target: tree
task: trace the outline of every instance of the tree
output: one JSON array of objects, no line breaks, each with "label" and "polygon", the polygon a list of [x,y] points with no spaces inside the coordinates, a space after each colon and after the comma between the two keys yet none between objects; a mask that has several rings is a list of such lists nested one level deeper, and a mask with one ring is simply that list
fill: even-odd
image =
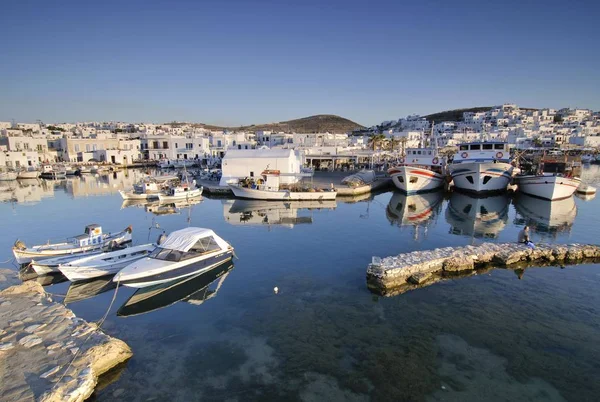
[{"label": "tree", "polygon": [[369,141],[369,143],[373,150],[374,151],[376,150],[378,146],[380,146],[382,142],[386,140],[386,139],[385,135],[381,134],[376,134],[372,135]]},{"label": "tree", "polygon": [[555,114],[553,120],[554,123],[560,124],[564,121],[562,116],[558,114]]}]

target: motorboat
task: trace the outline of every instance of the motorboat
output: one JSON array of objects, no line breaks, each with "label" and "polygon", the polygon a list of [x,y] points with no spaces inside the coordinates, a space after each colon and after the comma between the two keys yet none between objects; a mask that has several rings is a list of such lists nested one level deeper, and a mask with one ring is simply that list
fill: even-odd
[{"label": "motorboat", "polygon": [[68,263],[84,257],[85,256],[97,255],[102,253],[104,249],[98,249],[87,252],[73,254],[63,255],[56,257],[44,259],[36,260],[31,260],[28,266],[38,275],[43,275],[51,273],[56,273],[60,272],[59,267],[62,264]]},{"label": "motorboat", "polygon": [[400,158],[399,164],[389,169],[388,172],[395,186],[404,193],[414,193],[438,190],[444,186],[445,180],[444,168],[445,162],[443,158],[438,154],[437,149],[431,148],[408,148],[404,157]]},{"label": "motorboat", "polygon": [[0,171],[0,181],[12,181],[17,179],[18,177],[18,173],[14,171]]},{"label": "motorboat", "polygon": [[509,197],[505,194],[500,194],[483,198],[479,197],[473,197],[467,194],[453,192],[445,212],[446,221],[451,225],[450,233],[453,234],[479,238],[497,238],[499,234],[505,227],[508,221],[508,213],[510,202]]},{"label": "motorboat", "polygon": [[108,275],[115,274],[129,264],[146,256],[156,248],[156,244],[146,244],[125,248],[120,250],[87,256],[65,263],[61,263],[57,268],[71,281],[79,281]]},{"label": "motorboat", "polygon": [[54,166],[47,164],[46,164],[42,166],[42,170],[40,176],[41,177],[45,179],[58,180],[65,179],[66,177],[66,171],[59,166]]},{"label": "motorboat", "polygon": [[36,179],[40,176],[40,172],[36,169],[33,167],[29,167],[29,168],[21,170],[18,174],[17,179]]},{"label": "motorboat", "polygon": [[69,238],[66,242],[58,243],[50,243],[28,247],[20,240],[16,241],[12,249],[17,263],[22,264],[30,263],[32,260],[39,261],[46,259],[62,256],[87,252],[101,249],[107,246],[115,246],[131,242],[132,238],[132,230],[131,226],[117,233],[103,233],[100,225],[95,224],[91,224],[86,226],[83,234]]},{"label": "motorboat", "polygon": [[122,285],[141,288],[175,280],[205,272],[224,262],[231,260],[234,250],[232,246],[209,229],[190,227],[173,232],[149,255],[123,268],[113,279]]},{"label": "motorboat", "polygon": [[89,280],[74,282],[70,284],[64,299],[64,304],[68,304],[73,303],[91,298],[115,288],[117,284],[112,281],[113,275],[106,276],[95,278]]},{"label": "motorboat", "polygon": [[577,158],[571,157],[558,153],[551,153],[553,154],[543,155],[540,160],[532,165],[532,171],[516,176],[515,180],[520,192],[536,197],[548,200],[557,200],[571,197],[580,185],[581,181],[580,177],[581,163]]},{"label": "motorboat", "polygon": [[[230,261],[218,265],[211,269],[200,274],[176,280],[139,289],[118,309],[117,316],[124,317],[139,315],[167,307],[181,301],[186,301],[194,305],[198,305],[216,296],[228,274],[233,269],[233,265]],[[216,286],[212,289],[212,284],[218,279]]]},{"label": "motorboat", "polygon": [[236,197],[248,199],[287,201],[292,200],[298,201],[301,200],[334,200],[338,192],[334,189],[318,189],[310,188],[306,189],[299,186],[293,186],[286,188],[280,188],[280,170],[266,170],[261,173],[261,178],[256,179],[249,177],[240,180],[236,184],[227,183]]},{"label": "motorboat", "polygon": [[180,200],[187,200],[199,197],[201,196],[203,191],[203,187],[196,188],[191,185],[186,183],[182,183],[181,185],[175,186],[170,187],[164,194],[158,194],[158,199],[162,202],[170,202]]},{"label": "motorboat", "polygon": [[501,192],[506,191],[508,185],[512,177],[514,167],[510,162],[510,156],[507,143],[503,142],[491,142],[479,141],[481,142],[464,143],[458,145],[458,150],[449,166],[449,170],[454,183],[455,188],[468,192],[480,194],[481,193]]}]

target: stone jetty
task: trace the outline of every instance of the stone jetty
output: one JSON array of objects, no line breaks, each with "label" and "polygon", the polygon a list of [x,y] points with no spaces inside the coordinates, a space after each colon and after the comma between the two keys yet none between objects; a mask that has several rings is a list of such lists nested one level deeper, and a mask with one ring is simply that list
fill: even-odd
[{"label": "stone jetty", "polygon": [[457,248],[449,247],[436,249],[428,251],[416,251],[383,258],[375,257],[367,269],[367,285],[373,292],[383,295],[390,295],[402,293],[401,289],[409,289],[413,286],[435,281],[441,275],[449,276],[459,274],[463,275],[474,271],[491,267],[513,267],[517,268],[534,265],[569,264],[592,262],[600,262],[600,247],[595,245],[575,244],[564,245],[552,244],[540,244],[532,249],[523,244],[513,243],[496,244],[491,242],[475,246],[468,246]]},{"label": "stone jetty", "polygon": [[75,316],[71,310],[53,300],[36,281],[21,282],[14,270],[0,269],[0,400],[5,402],[14,401],[83,401],[92,394],[98,381],[98,376],[130,358],[132,353],[129,347],[123,342],[104,334],[95,324],[89,323]]}]

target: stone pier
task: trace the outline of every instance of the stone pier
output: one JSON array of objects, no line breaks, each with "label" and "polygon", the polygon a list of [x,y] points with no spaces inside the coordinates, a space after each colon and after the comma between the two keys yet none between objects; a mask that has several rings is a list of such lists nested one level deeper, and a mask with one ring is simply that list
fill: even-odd
[{"label": "stone pier", "polygon": [[600,262],[600,247],[595,245],[573,244],[566,245],[548,244],[540,244],[532,249],[523,244],[511,243],[486,243],[476,246],[469,246],[457,248],[449,247],[436,249],[428,251],[416,251],[383,258],[375,257],[367,269],[367,284],[371,291],[383,295],[402,293],[402,289],[409,289],[414,286],[434,281],[441,275],[455,275],[459,273],[463,275],[493,266],[498,267],[520,267],[536,265],[561,264],[565,263],[570,264],[590,262]]},{"label": "stone pier", "polygon": [[71,310],[53,300],[36,281],[21,282],[15,271],[0,268],[0,401],[83,401],[92,394],[98,381],[98,376],[130,358],[132,354],[131,350],[124,342],[106,335],[95,325],[75,316]]}]

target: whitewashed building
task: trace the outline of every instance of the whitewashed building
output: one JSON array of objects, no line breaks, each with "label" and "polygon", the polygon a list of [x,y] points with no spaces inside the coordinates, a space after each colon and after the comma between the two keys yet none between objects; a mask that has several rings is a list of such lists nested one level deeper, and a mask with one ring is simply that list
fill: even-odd
[{"label": "whitewashed building", "polygon": [[222,161],[222,177],[220,183],[221,186],[226,186],[229,181],[235,181],[241,178],[248,177],[258,177],[263,170],[268,169],[279,170],[282,175],[280,179],[280,183],[287,184],[296,183],[303,163],[301,154],[291,149],[271,149],[239,150],[233,149],[227,151]]}]

